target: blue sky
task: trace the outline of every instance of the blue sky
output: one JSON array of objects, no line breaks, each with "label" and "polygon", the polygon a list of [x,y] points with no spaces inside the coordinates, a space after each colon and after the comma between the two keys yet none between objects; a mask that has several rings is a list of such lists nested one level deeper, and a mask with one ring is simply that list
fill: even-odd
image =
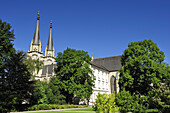
[{"label": "blue sky", "polygon": [[42,45],[42,51],[44,52],[47,43],[50,27],[50,20],[54,21],[53,22],[53,38],[56,54],[55,52],[56,57],[58,52],[62,52],[68,47],[87,51],[90,55],[93,53],[94,58],[106,57],[111,56],[119,55],[123,54],[123,51],[128,47],[128,43],[136,41],[140,41],[146,39],[150,39],[155,42],[158,46],[165,54],[165,62],[170,63],[170,1],[168,0],[0,0],[0,19],[7,22],[11,24],[15,34],[14,46],[17,50],[21,50],[28,51],[35,29],[36,24],[37,12],[40,11],[40,37]]}]

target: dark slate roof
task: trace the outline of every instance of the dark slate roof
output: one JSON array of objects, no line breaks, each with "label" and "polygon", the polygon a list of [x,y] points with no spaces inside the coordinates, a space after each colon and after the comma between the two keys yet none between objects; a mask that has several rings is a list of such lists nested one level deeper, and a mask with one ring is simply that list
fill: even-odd
[{"label": "dark slate roof", "polygon": [[57,67],[56,64],[52,64],[50,65],[44,65],[42,71],[42,75],[46,75],[48,71],[48,76],[52,75],[53,71],[53,69]]},{"label": "dark slate roof", "polygon": [[104,69],[108,71],[116,71],[120,69],[121,67],[121,60],[120,62],[121,55],[117,56],[114,56],[101,58],[93,59],[93,61],[91,61],[91,64],[100,68]]},{"label": "dark slate roof", "polygon": [[53,45],[52,32],[52,23],[51,21],[50,27],[50,31],[47,44],[47,47],[46,47],[48,51],[53,51],[54,46]]}]

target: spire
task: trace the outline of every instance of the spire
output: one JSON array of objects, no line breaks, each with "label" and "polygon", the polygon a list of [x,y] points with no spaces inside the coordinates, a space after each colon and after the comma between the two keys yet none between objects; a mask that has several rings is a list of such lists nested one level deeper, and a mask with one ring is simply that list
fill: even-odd
[{"label": "spire", "polygon": [[52,21],[51,19],[50,26],[50,34],[49,32],[48,42],[46,48],[46,50],[45,53],[46,51],[45,56],[50,56],[54,57],[54,48],[53,44],[52,31]]},{"label": "spire", "polygon": [[40,17],[39,12],[38,10],[37,21],[37,22],[34,34],[32,41],[31,40],[30,51],[28,52],[34,51],[41,52],[42,54],[41,49],[41,43],[40,39],[39,26],[39,21]]},{"label": "spire", "polygon": [[37,21],[36,27],[33,38],[32,42],[33,40],[33,45],[37,45],[41,43],[40,40],[39,26],[39,21],[40,17],[39,14],[39,10],[38,12]]}]

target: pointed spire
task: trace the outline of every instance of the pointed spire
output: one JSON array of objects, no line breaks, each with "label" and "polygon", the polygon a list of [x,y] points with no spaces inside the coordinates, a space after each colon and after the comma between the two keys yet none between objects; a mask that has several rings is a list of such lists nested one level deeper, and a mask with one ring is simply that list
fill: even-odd
[{"label": "pointed spire", "polygon": [[35,51],[38,52],[42,53],[41,48],[40,34],[39,31],[39,21],[40,17],[39,12],[38,10],[37,22],[34,34],[32,41],[31,40],[30,51],[29,52]]},{"label": "pointed spire", "polygon": [[33,41],[33,45],[37,45],[41,43],[40,40],[39,26],[39,20],[40,16],[39,15],[39,10],[38,12],[37,21],[36,28],[34,34]]},{"label": "pointed spire", "polygon": [[53,44],[52,31],[52,21],[51,19],[50,26],[50,31],[48,39],[48,42],[46,47],[46,51],[45,55],[47,56],[51,56],[54,57],[54,48]]}]

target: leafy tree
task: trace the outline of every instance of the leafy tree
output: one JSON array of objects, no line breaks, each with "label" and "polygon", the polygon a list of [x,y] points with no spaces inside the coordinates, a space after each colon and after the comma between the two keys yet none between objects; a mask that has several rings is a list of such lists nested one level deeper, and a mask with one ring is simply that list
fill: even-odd
[{"label": "leafy tree", "polygon": [[23,61],[26,57],[26,54],[22,52],[17,52],[10,55],[10,58],[11,59],[7,60],[6,69],[6,75],[4,79],[5,79],[3,83],[4,83],[2,87],[3,87],[2,92],[0,94],[1,100],[1,104],[8,108],[6,109],[17,109],[15,108],[16,106],[14,105],[20,105],[24,102],[29,102],[30,96],[31,98],[31,93],[33,89],[33,81],[30,81],[31,75],[28,70],[26,65],[23,62]]},{"label": "leafy tree", "polygon": [[128,46],[129,48],[125,50],[123,56],[122,54],[121,60],[122,66],[120,70],[120,74],[119,85],[121,89],[125,88],[125,90],[127,90],[131,92],[132,94],[134,93],[142,95],[147,95],[153,88],[157,88],[160,86],[161,80],[165,75],[162,69],[163,65],[162,63],[164,60],[165,55],[164,54],[162,51],[160,51],[156,44],[150,40],[145,40],[143,41],[142,41],[131,43]]},{"label": "leafy tree", "polygon": [[109,95],[104,93],[105,94],[102,94],[98,93],[96,101],[94,105],[94,109],[95,109],[97,113],[107,113],[105,112],[113,113],[119,110],[119,109],[116,104],[115,101],[115,97],[114,93],[113,93]]},{"label": "leafy tree", "polygon": [[92,88],[94,85],[94,76],[91,69],[90,68],[90,63],[91,59],[87,52],[84,51],[67,48],[63,53],[58,53],[58,55],[56,59],[57,63],[56,76],[58,81],[55,83],[58,83],[59,86],[62,94],[64,94],[66,98],[66,102],[68,103],[72,103],[73,100],[72,100],[74,96],[81,98],[86,98],[88,101],[92,92]]},{"label": "leafy tree", "polygon": [[12,107],[15,108],[15,104],[21,104],[24,100],[28,100],[30,96],[30,90],[32,90],[32,83],[33,82],[29,81],[30,77],[30,74],[27,69],[25,63],[24,65],[23,61],[25,58],[25,54],[22,52],[16,52],[16,51],[13,47],[13,43],[11,42],[15,39],[14,36],[13,30],[11,30],[11,25],[5,22],[2,22],[2,20],[0,20],[0,106],[1,112],[5,111],[9,111]]},{"label": "leafy tree", "polygon": [[143,41],[133,42],[129,44],[127,49],[125,49],[124,53],[121,58],[121,62],[122,66],[120,70],[120,74],[119,85],[121,90],[125,88],[126,91],[130,91],[131,94],[137,94],[141,97],[142,96],[146,96],[150,97],[150,100],[154,101],[161,97],[161,96],[160,92],[164,92],[167,89],[169,89],[169,85],[170,75],[169,67],[164,64],[166,63],[163,63],[165,55],[164,54],[158,47],[155,43],[150,40],[145,40]]},{"label": "leafy tree", "polygon": [[2,105],[6,104],[3,97],[4,93],[6,92],[6,96],[7,94],[6,90],[5,89],[7,81],[6,83],[6,81],[7,75],[8,77],[7,66],[7,61],[11,59],[10,58],[11,54],[15,53],[15,48],[14,50],[12,41],[15,39],[14,36],[13,30],[11,30],[11,28],[10,24],[6,23],[7,22],[2,22],[2,20],[0,20],[0,97],[3,99],[0,99],[0,105]]}]

